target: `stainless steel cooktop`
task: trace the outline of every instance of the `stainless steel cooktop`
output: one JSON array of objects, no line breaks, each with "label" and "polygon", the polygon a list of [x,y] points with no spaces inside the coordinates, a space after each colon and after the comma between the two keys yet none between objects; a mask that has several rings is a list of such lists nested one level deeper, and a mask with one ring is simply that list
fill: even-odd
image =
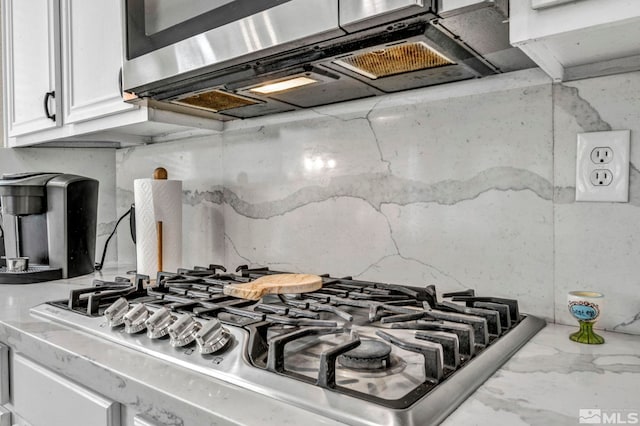
[{"label": "stainless steel cooktop", "polygon": [[439,423],[545,325],[543,320],[519,312],[517,301],[498,297],[479,297],[471,290],[437,296],[434,285],[421,288],[322,276],[323,286],[318,291],[294,295],[269,295],[257,301],[239,299],[222,293],[226,285],[246,282],[277,272],[262,268],[240,267],[230,275],[221,265],[158,273],[155,285],[149,286],[148,276],[137,276],[133,283],[128,278],[117,278],[114,282],[94,281],[94,286],[72,291],[68,299],[49,302],[33,308],[32,313],[210,376],[212,389],[219,379],[349,424],[360,425],[406,425]]}]

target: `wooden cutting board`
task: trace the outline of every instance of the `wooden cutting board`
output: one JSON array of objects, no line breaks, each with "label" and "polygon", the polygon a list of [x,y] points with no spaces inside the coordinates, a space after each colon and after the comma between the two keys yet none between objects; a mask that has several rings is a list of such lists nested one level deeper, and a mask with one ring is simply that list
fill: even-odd
[{"label": "wooden cutting board", "polygon": [[320,276],[308,274],[275,274],[273,275],[267,275],[247,283],[226,285],[223,290],[224,294],[230,295],[235,297],[252,300],[257,300],[261,298],[266,294],[288,294],[311,292],[322,288],[322,280]]}]

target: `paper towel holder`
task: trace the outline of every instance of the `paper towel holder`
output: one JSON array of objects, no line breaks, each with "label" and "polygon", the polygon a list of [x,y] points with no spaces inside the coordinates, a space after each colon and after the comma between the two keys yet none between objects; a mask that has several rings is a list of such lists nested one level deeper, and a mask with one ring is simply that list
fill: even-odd
[{"label": "paper towel holder", "polygon": [[[163,271],[163,221],[156,221],[157,241],[157,267],[158,271]],[[154,170],[153,175],[153,180],[168,180],[168,173],[166,169],[161,167],[159,167]]]},{"label": "paper towel holder", "polygon": [[166,179],[155,179],[163,178],[168,174],[163,170],[150,170],[146,177],[134,179],[134,191],[136,238],[136,268],[138,273],[153,277],[160,271],[177,270],[182,266],[182,181],[173,179],[171,175]]}]

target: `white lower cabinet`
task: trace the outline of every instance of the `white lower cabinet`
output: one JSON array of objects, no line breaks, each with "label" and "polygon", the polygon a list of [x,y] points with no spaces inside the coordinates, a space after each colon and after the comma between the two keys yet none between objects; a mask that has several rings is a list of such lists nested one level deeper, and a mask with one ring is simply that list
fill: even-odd
[{"label": "white lower cabinet", "polygon": [[11,395],[13,412],[25,420],[31,426],[120,426],[120,404],[110,400],[90,390],[76,384],[17,354],[13,356],[11,384],[12,383]]}]

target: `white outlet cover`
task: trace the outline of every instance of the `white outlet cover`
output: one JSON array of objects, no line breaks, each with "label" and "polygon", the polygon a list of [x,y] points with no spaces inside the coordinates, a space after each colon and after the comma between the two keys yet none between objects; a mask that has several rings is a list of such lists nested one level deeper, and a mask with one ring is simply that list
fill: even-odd
[{"label": "white outlet cover", "polygon": [[[577,140],[576,173],[576,201],[615,202],[628,202],[629,188],[630,135],[630,130],[595,132],[578,134]],[[594,186],[591,182],[591,174],[598,169],[609,169],[613,175],[613,179],[610,185],[602,186]],[[613,157],[611,161],[605,164],[596,163],[592,161],[591,154],[594,149],[599,147],[610,147],[613,151]]]}]

